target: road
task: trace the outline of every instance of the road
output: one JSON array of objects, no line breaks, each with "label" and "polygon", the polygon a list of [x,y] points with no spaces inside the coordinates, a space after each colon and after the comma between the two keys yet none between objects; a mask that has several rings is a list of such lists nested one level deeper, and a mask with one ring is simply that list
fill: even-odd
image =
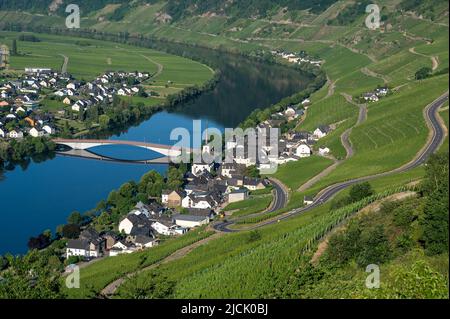
[{"label": "road", "polygon": [[[287,192],[281,182],[275,179],[270,179],[271,182],[274,188],[274,200],[270,208],[263,212],[264,214],[268,214],[276,211],[281,209],[286,206],[288,199]],[[218,231],[225,232],[230,232],[237,231],[227,227],[231,225],[236,221],[240,219],[238,218],[231,221],[224,222],[217,224],[213,225],[213,228]],[[262,213],[255,213],[257,214],[248,215],[241,218],[248,218],[254,216],[261,215]]]},{"label": "road", "polygon": [[58,54],[64,58],[64,59],[61,69],[61,73],[64,74],[67,72],[67,68],[69,60],[69,57],[65,56],[67,55],[60,54]]},{"label": "road", "polygon": [[[442,143],[445,137],[445,132],[440,123],[438,112],[439,108],[448,100],[448,91],[428,105],[424,110],[424,116],[431,131],[431,135],[426,144],[419,152],[413,160],[406,164],[396,169],[386,172],[354,179],[332,185],[324,189],[316,195],[312,204],[292,210],[285,214],[281,215],[276,219],[271,219],[253,226],[244,230],[250,230],[277,223],[282,220],[301,214],[319,206],[328,201],[339,192],[355,184],[390,175],[407,171],[419,166],[423,164],[428,158],[432,154],[436,151]],[[215,225],[214,228],[219,231],[226,232],[236,232],[240,230],[228,228],[235,222],[229,221],[221,223]]]}]

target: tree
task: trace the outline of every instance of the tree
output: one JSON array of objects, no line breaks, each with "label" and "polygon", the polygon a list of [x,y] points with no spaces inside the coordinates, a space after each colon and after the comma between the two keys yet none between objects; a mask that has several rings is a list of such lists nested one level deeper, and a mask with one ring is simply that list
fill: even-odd
[{"label": "tree", "polygon": [[182,170],[174,166],[170,166],[167,173],[167,188],[171,190],[176,190],[180,189],[183,184],[184,178],[184,174]]},{"label": "tree", "polygon": [[62,234],[65,238],[73,239],[78,238],[78,237],[80,234],[80,229],[79,225],[73,224],[68,224],[64,226],[63,225]]},{"label": "tree", "polygon": [[99,123],[101,128],[103,129],[107,129],[109,127],[110,121],[110,117],[107,115],[105,114],[103,114],[99,116]]},{"label": "tree", "polygon": [[422,186],[426,199],[422,218],[418,220],[423,232],[421,240],[427,254],[430,255],[440,254],[449,251],[449,229],[448,231],[449,205],[448,190],[449,186],[448,182],[449,170],[449,153],[433,155],[427,163],[426,168],[426,177]]},{"label": "tree", "polygon": [[67,222],[70,224],[81,225],[82,221],[83,221],[83,217],[82,216],[79,212],[75,211],[71,213],[67,219]]},{"label": "tree", "polygon": [[349,194],[350,203],[351,202],[356,202],[361,200],[374,194],[373,190],[369,182],[365,182],[363,183],[357,184],[351,187]]},{"label": "tree", "polygon": [[258,168],[254,165],[252,165],[247,167],[246,167],[245,171],[245,175],[249,177],[255,178],[259,178],[260,176],[260,172]]},{"label": "tree", "polygon": [[162,190],[164,187],[164,179],[158,172],[154,171],[150,171],[142,176],[138,186],[138,190],[139,192],[144,194],[148,197],[160,197],[162,192]]},{"label": "tree", "polygon": [[415,74],[415,79],[417,80],[421,80],[427,78],[431,75],[432,71],[433,70],[429,67],[422,67],[422,68],[418,70]]}]

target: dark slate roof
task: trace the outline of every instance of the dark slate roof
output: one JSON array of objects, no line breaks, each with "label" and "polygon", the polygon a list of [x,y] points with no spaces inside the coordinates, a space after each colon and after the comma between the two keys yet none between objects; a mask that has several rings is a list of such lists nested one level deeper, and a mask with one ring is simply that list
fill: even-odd
[{"label": "dark slate roof", "polygon": [[90,242],[88,240],[82,239],[70,239],[67,243],[67,248],[74,249],[78,249],[89,250],[89,246]]},{"label": "dark slate roof", "polygon": [[138,235],[135,239],[135,243],[142,244],[144,245],[154,240],[154,239],[148,236]]},{"label": "dark slate roof", "polygon": [[151,227],[147,225],[143,226],[133,226],[133,227],[130,232],[130,235],[133,236],[137,236],[141,235],[144,236],[148,236],[152,234]]}]

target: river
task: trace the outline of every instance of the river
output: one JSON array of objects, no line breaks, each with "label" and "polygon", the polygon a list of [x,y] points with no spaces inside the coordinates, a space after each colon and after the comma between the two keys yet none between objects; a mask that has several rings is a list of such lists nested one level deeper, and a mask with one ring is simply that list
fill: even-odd
[{"label": "river", "polygon": [[[106,162],[77,158],[66,157],[57,155],[55,158],[40,162],[36,161],[3,172],[3,177],[0,181],[0,255],[9,252],[15,254],[26,252],[28,237],[37,235],[48,228],[54,232],[57,225],[64,224],[68,215],[74,211],[84,212],[95,207],[98,202],[108,196],[109,192],[129,180],[139,180],[144,173],[153,169],[165,174],[167,165],[147,165]],[[266,107],[304,88],[310,80],[307,76],[289,68],[261,63],[235,55],[220,53],[214,51],[177,45],[168,45],[164,49],[205,62],[214,68],[221,70],[221,79],[214,89],[203,94],[193,101],[180,105],[172,112],[163,111],[155,114],[146,120],[110,137],[116,139],[174,144],[170,139],[170,132],[177,127],[183,127],[192,132],[192,120],[202,120],[202,127],[214,127],[222,130],[226,127],[234,127],[247,117],[255,108]],[[124,159],[143,159],[156,158],[157,154],[138,148],[117,145],[96,147],[95,152]]]}]

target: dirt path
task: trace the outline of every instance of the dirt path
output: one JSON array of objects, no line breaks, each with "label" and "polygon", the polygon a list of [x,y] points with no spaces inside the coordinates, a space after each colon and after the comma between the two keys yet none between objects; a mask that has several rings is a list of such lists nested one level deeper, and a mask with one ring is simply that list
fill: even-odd
[{"label": "dirt path", "polygon": [[160,261],[151,265],[134,272],[128,274],[112,282],[108,285],[101,291],[101,295],[107,298],[115,293],[120,285],[128,278],[130,278],[145,271],[156,268],[160,265],[179,259],[185,256],[189,253],[196,248],[205,244],[214,239],[218,238],[224,234],[222,233],[216,233],[206,238],[184,247],[176,251],[167,257]]},{"label": "dirt path", "polygon": [[8,65],[9,57],[9,50],[7,46],[5,45],[1,45],[0,48],[0,67],[5,69],[8,70],[9,64]]},{"label": "dirt path", "polygon": [[340,165],[343,161],[348,159],[354,155],[354,151],[349,137],[352,131],[353,127],[359,125],[364,122],[367,118],[367,105],[363,104],[358,104],[352,100],[352,98],[349,94],[341,93],[342,96],[350,103],[358,107],[359,107],[359,114],[358,119],[354,126],[351,127],[342,133],[341,138],[341,142],[346,151],[346,156],[344,160],[337,160],[330,166],[300,186],[297,190],[298,192],[302,192],[306,190],[312,186],[324,177],[328,175]]},{"label": "dirt path", "polygon": [[62,74],[67,73],[67,70],[69,59],[70,58],[65,55],[61,54],[58,54],[64,58],[64,60],[61,68],[61,72]]},{"label": "dirt path", "polygon": [[164,66],[161,64],[146,56],[142,55],[141,56],[150,62],[156,65],[157,67],[157,72],[151,77],[155,78],[157,77],[163,72]]},{"label": "dirt path", "polygon": [[390,82],[390,78],[389,77],[382,74],[377,73],[371,70],[366,67],[364,67],[360,69],[361,72],[366,75],[371,77],[378,78],[383,80],[385,85],[389,82]]},{"label": "dirt path", "polygon": [[[412,197],[416,195],[416,192],[407,191],[405,192],[397,193],[375,202],[374,202],[363,208],[351,216],[350,218],[360,214],[371,212],[371,211],[376,212],[380,210],[382,203],[388,201],[392,202],[393,201],[397,201]],[[322,240],[319,244],[317,249],[312,258],[310,262],[313,264],[317,264],[320,258],[325,251],[328,247],[328,242],[330,237],[335,233],[340,230],[344,229],[348,219],[346,219],[339,225],[331,230]]]},{"label": "dirt path", "polygon": [[432,70],[435,71],[439,66],[439,61],[437,56],[430,56],[420,53],[416,52],[414,47],[410,47],[412,48],[409,48],[409,52],[413,54],[428,58],[430,58],[432,62]]}]

